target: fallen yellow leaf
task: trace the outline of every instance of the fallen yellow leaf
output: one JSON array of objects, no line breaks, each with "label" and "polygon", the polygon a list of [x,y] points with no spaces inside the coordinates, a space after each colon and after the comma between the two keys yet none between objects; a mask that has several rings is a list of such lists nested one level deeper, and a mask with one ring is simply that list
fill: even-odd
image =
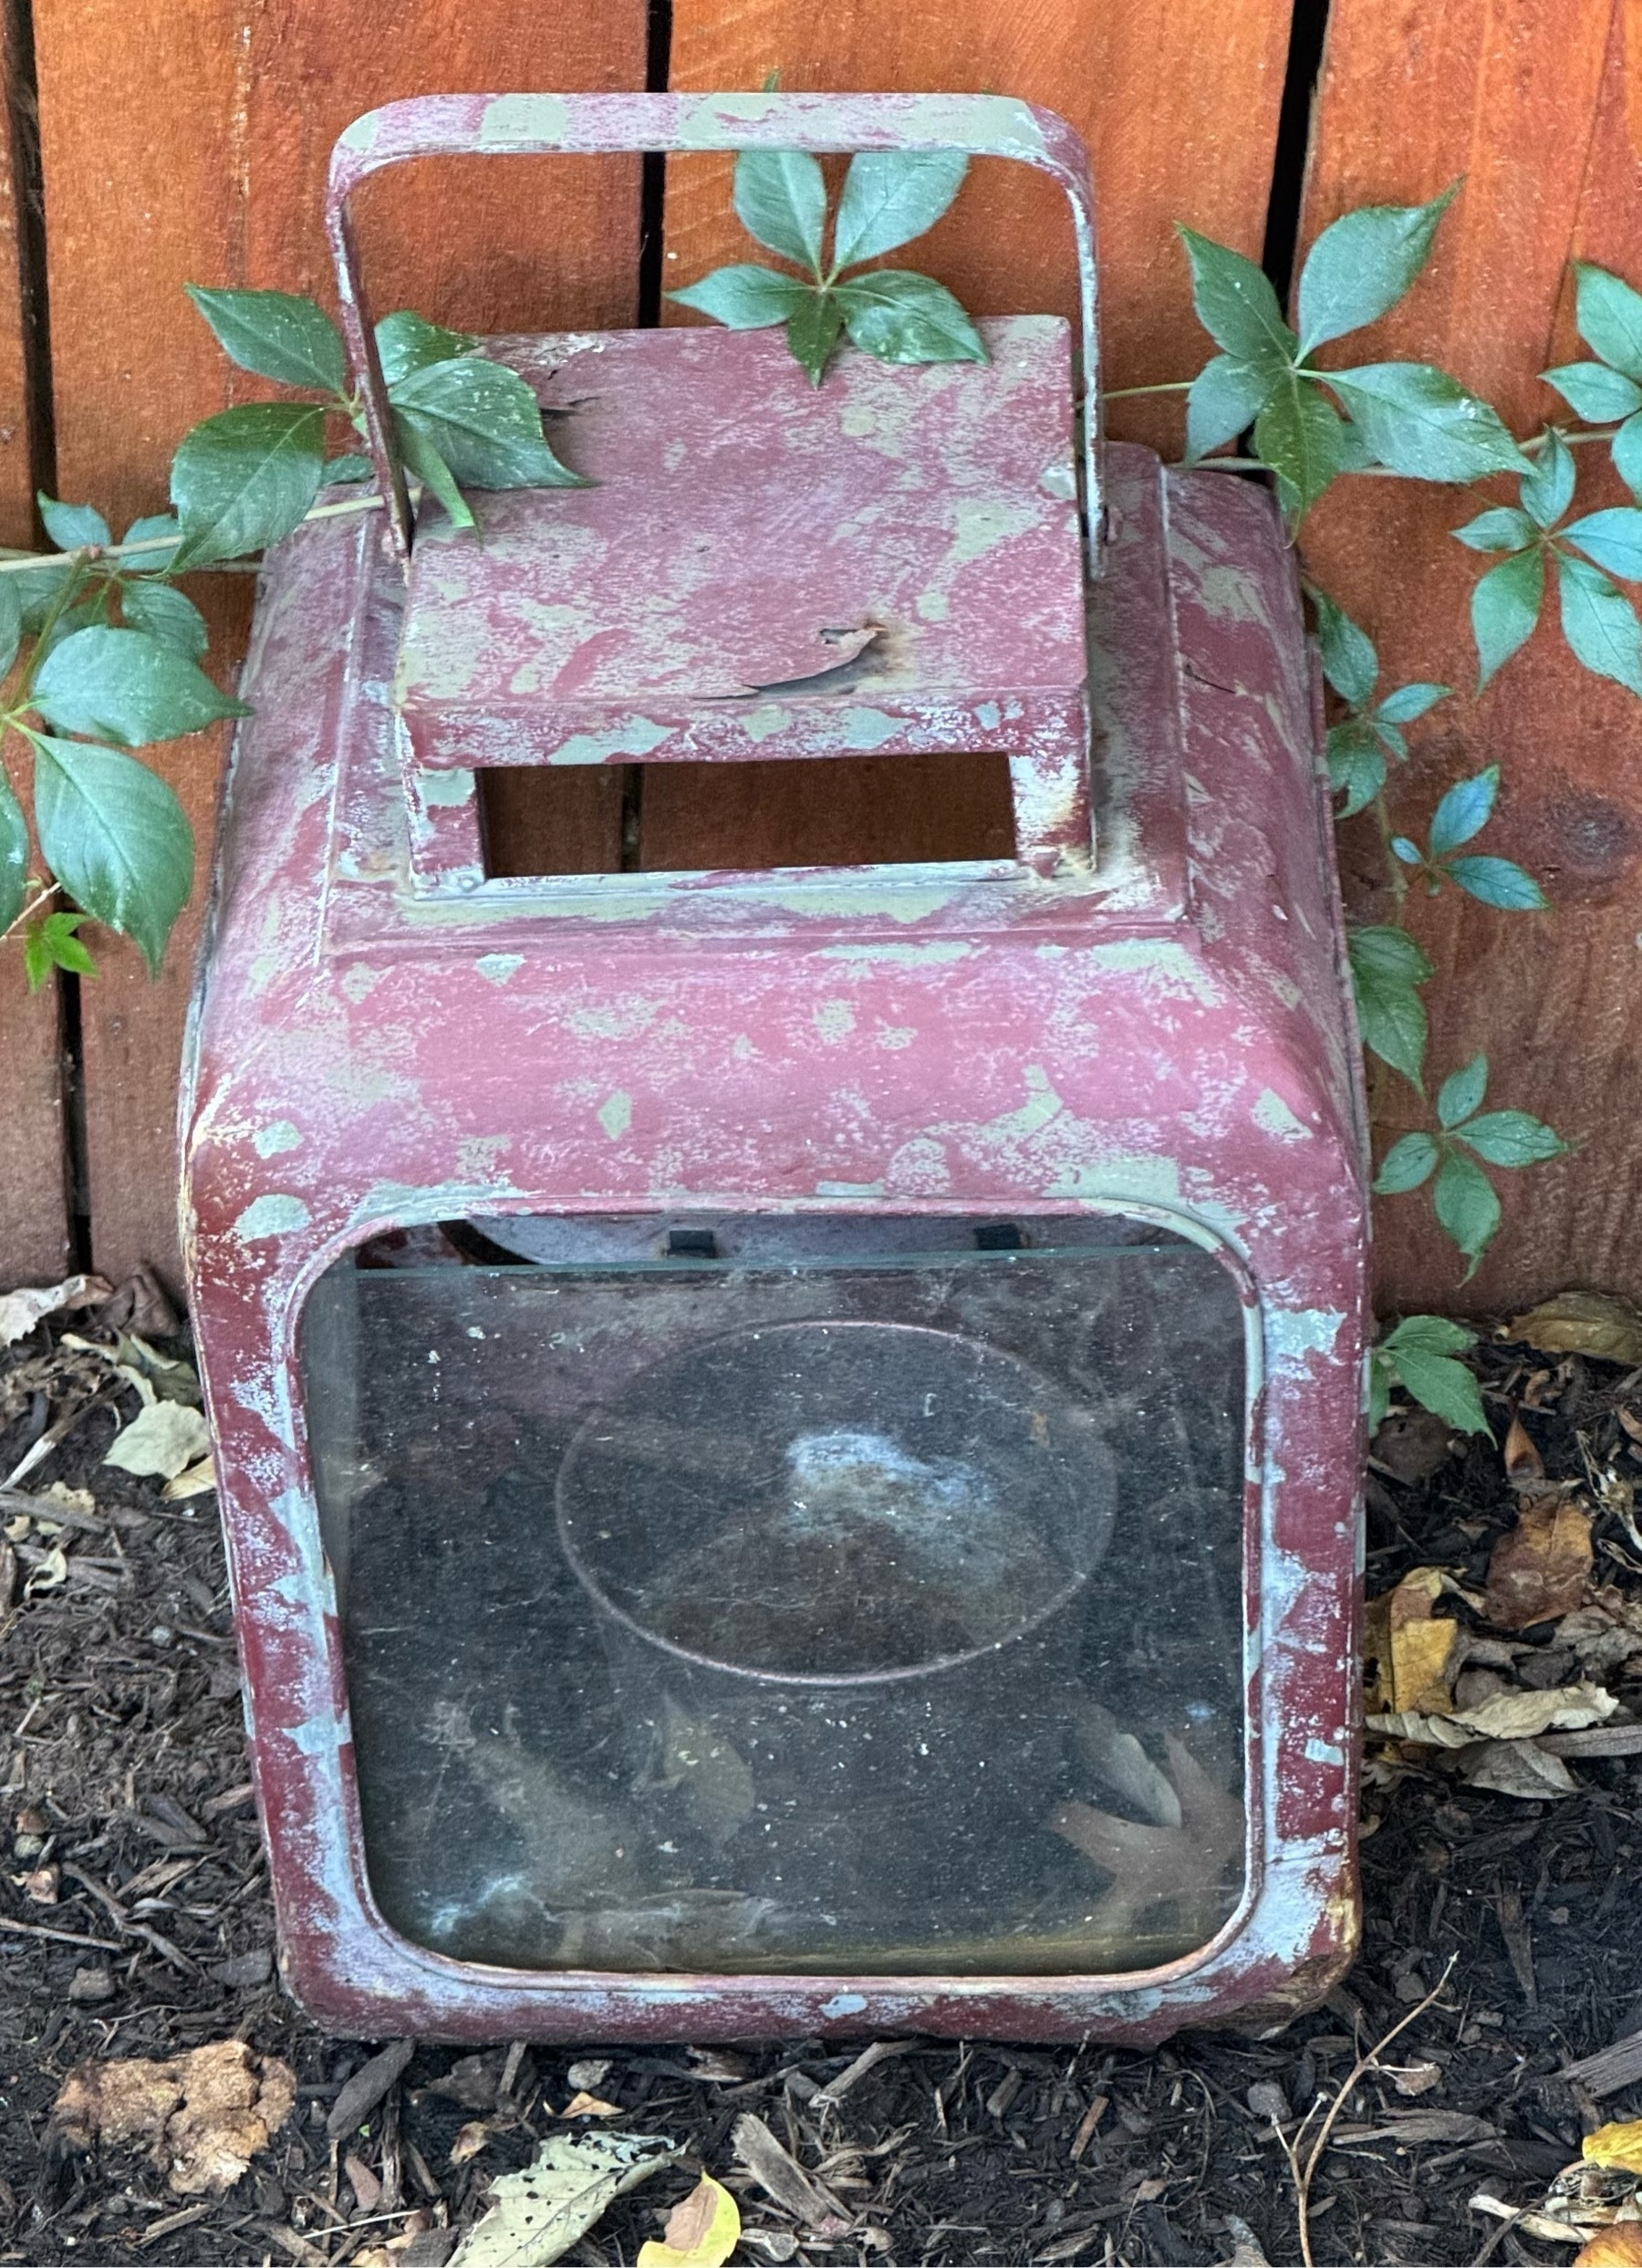
[{"label": "fallen yellow leaf", "polygon": [[1566,1291],[1512,1319],[1507,1327],[1509,1336],[1550,1353],[1575,1352],[1629,1365],[1642,1363],[1642,1311],[1629,1301],[1612,1295],[1578,1289]]},{"label": "fallen yellow leaf", "polygon": [[1571,2268],[1642,2268],[1642,2221],[1626,2221],[1600,2230],[1587,2241],[1574,2257]]},{"label": "fallen yellow leaf", "polygon": [[558,2116],[564,2118],[588,2117],[608,2118],[621,2116],[620,2107],[583,2090],[573,2096]]},{"label": "fallen yellow leaf", "polygon": [[1603,2167],[1642,2174],[1642,2119],[1606,2124],[1584,2138],[1582,2155],[1585,2159]]},{"label": "fallen yellow leaf", "polygon": [[637,2268],[722,2268],[741,2237],[740,2212],[733,2194],[709,2176],[703,2175],[696,2189],[673,2208],[665,2225],[664,2242],[646,2241],[638,2253]]},{"label": "fallen yellow leaf", "polygon": [[1432,1609],[1450,1582],[1438,1567],[1417,1568],[1387,1594],[1368,1605],[1365,1648],[1377,1672],[1369,1684],[1368,1706],[1372,1714],[1444,1711],[1452,1705],[1447,1673],[1460,1632],[1452,1618],[1434,1618]]}]

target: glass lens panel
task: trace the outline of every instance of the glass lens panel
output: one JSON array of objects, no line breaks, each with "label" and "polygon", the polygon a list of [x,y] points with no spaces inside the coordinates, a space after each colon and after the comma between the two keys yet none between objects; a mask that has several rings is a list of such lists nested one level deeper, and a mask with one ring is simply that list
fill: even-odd
[{"label": "glass lens panel", "polygon": [[1194,1951],[1230,1916],[1242,1892],[1243,1316],[1234,1282],[1210,1253],[1129,1222],[689,1218],[483,1222],[388,1240],[333,1267],[310,1297],[302,1337],[309,1423],[325,1543],[337,1578],[369,1879],[385,1917],[411,1940],[454,1957],[514,1967],[852,1972],[1126,1972]]}]

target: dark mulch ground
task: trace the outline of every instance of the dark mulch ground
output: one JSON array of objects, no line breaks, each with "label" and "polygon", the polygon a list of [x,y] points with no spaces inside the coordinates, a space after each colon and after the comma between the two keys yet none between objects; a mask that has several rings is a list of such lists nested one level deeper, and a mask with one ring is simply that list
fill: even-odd
[{"label": "dark mulch ground", "polygon": [[[1570,2257],[1470,2208],[1476,2191],[1532,2206],[1595,2120],[1642,2112],[1642,2089],[1593,2102],[1557,2074],[1642,2016],[1642,1760],[1581,1757],[1578,1794],[1539,1804],[1475,1791],[1419,1757],[1377,1768],[1367,1799],[1364,1951],[1345,1989],[1275,2040],[1195,2036],[1152,2054],[918,2044],[885,2057],[822,2113],[810,2100],[867,2043],[719,2052],[497,2051],[450,2078],[458,2053],[422,2047],[362,2130],[337,2148],[325,2136],[329,2106],[371,2049],[321,2037],[273,1982],[271,1912],[245,1767],[213,1499],[177,1504],[99,1464],[114,1426],[108,1403],[88,1414],[22,1484],[92,1486],[97,1513],[54,1536],[16,1529],[16,1591],[0,1648],[0,1821],[16,1852],[0,1888],[0,2262],[344,2263],[382,2268],[381,2243],[422,2231],[388,2258],[418,2268],[440,2262],[496,2173],[523,2163],[578,2085],[621,2107],[622,2125],[682,2140],[694,2159],[618,2201],[572,2259],[628,2263],[701,2164],[739,2188],[749,2234],[738,2259],[942,2263],[1227,2262],[1243,2221],[1273,2264],[1299,2258],[1294,2193],[1275,2128],[1336,2093],[1357,2055],[1452,1972],[1386,2060],[1440,2073],[1417,2097],[1377,2074],[1355,2088],[1316,2174],[1312,2219],[1317,2261],[1451,2263]],[[299,2084],[296,2114],[243,2181],[221,2199],[192,2204],[131,2154],[61,2158],[44,2148],[48,2111],[69,2069],[88,2057],[166,2056],[233,2035],[290,2061]],[[1598,1576],[1642,1596],[1626,1482],[1642,1472],[1617,1411],[1642,1408],[1642,1372],[1494,1345],[1479,1357],[1499,1435],[1518,1404],[1552,1480],[1577,1481],[1597,1516]],[[1516,1506],[1496,1448],[1474,1443],[1450,1453],[1403,1426],[1371,1482],[1369,1587],[1379,1593],[1414,1566],[1441,1564],[1474,1589]],[[750,2108],[853,2206],[866,2233],[797,2249],[792,2224],[734,2169],[728,2130]],[[13,1349],[0,1381],[0,1475],[97,1380],[95,1361],[55,1352],[55,1324]],[[483,2124],[477,2155],[451,2163],[459,2128]],[[1554,1683],[1551,1631],[1522,1633]]]}]

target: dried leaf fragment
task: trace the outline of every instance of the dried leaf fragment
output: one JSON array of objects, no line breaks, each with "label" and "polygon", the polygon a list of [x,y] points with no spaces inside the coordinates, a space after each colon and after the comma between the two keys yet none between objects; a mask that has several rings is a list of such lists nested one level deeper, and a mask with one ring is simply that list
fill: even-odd
[{"label": "dried leaf fragment", "polygon": [[1618,1709],[1617,1700],[1598,1686],[1584,1683],[1571,1687],[1497,1693],[1473,1709],[1443,1712],[1385,1712],[1367,1718],[1367,1730],[1420,1744],[1458,1749],[1480,1740],[1527,1740],[1551,1730],[1577,1730],[1606,1721]]},{"label": "dried leaf fragment", "polygon": [[0,1296],[0,1347],[8,1346],[31,1332],[47,1316],[97,1305],[111,1296],[111,1288],[101,1276],[79,1273],[51,1287],[21,1289]]},{"label": "dried leaf fragment", "polygon": [[620,2107],[584,2091],[576,2094],[558,2115],[563,2118],[586,2117],[607,2118],[619,2117],[621,2113]]},{"label": "dried leaf fragment", "polygon": [[140,1477],[157,1476],[171,1480],[209,1453],[210,1435],[201,1411],[180,1401],[157,1399],[141,1409],[136,1418],[122,1430],[103,1459],[104,1464],[117,1467]]},{"label": "dried leaf fragment", "polygon": [[703,2175],[696,2189],[670,2211],[665,2226],[663,2242],[648,2241],[640,2247],[636,2268],[722,2268],[741,2237],[741,2219],[733,2195],[710,2176]]},{"label": "dried leaf fragment", "polygon": [[592,2228],[615,2197],[629,2190],[681,2155],[678,2144],[660,2137],[613,2134],[595,2128],[571,2135],[560,2132],[548,2137],[529,2166],[498,2180],[489,2191],[490,2211],[468,2233],[452,2257],[449,2268],[547,2268]]},{"label": "dried leaf fragment", "polygon": [[449,2153],[449,2162],[454,2167],[467,2162],[485,2148],[490,2138],[490,2129],[483,2120],[465,2122],[457,2132]]},{"label": "dried leaf fragment", "polygon": [[1632,1366],[1642,1364],[1642,1310],[1626,1299],[1596,1291],[1572,1289],[1560,1294],[1510,1321],[1506,1335],[1550,1354],[1576,1353]]},{"label": "dried leaf fragment", "polygon": [[731,2135],[735,2157],[764,2192],[796,2219],[819,2233],[837,2233],[849,2224],[851,2216],[837,2197],[801,2168],[767,2126],[756,2114],[743,2113],[735,2122]]},{"label": "dried leaf fragment", "polygon": [[1578,1784],[1562,1759],[1529,1739],[1489,1742],[1462,1761],[1460,1776],[1467,1784],[1524,1800],[1544,1800],[1578,1792]]},{"label": "dried leaf fragment", "polygon": [[1583,2138],[1582,2155],[1585,2160],[1600,2166],[1642,2175],[1642,2119],[1607,2123]]},{"label": "dried leaf fragment", "polygon": [[1437,1567],[1416,1568],[1388,1593],[1368,1603],[1365,1638],[1366,1653],[1378,1672],[1370,1682],[1368,1703],[1373,1711],[1442,1711],[1452,1704],[1448,1683],[1462,1633],[1457,1621],[1433,1616],[1436,1601],[1450,1588],[1450,1578]]},{"label": "dried leaf fragment", "polygon": [[1489,1563],[1485,1598],[1486,1618],[1497,1628],[1516,1630],[1575,1611],[1585,1597],[1593,1566],[1592,1514],[1557,1496],[1542,1496],[1524,1504],[1513,1527],[1496,1544]]},{"label": "dried leaf fragment", "polygon": [[77,2154],[91,2150],[99,2141],[146,2149],[155,2165],[166,2169],[171,2189],[179,2195],[217,2195],[232,2187],[285,2123],[296,2101],[296,2082],[291,2067],[275,2057],[256,2057],[242,2041],[232,2039],[203,2045],[184,2055],[157,2063],[140,2058],[83,2063],[69,2073],[52,2109],[49,2135],[58,2148]]}]

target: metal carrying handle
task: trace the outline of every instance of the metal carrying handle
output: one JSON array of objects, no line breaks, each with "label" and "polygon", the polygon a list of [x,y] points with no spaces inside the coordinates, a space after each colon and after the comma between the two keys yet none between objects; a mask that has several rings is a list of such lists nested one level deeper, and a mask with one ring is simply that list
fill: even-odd
[{"label": "metal carrying handle", "polygon": [[342,325],[361,385],[370,453],[387,505],[395,552],[408,558],[412,525],[403,472],[363,286],[348,202],[355,188],[370,174],[417,159],[458,154],[517,155],[798,150],[814,153],[953,150],[1025,163],[1058,181],[1071,207],[1079,276],[1087,559],[1091,576],[1097,574],[1101,508],[1095,225],[1088,157],[1080,135],[1056,113],[1005,97],[889,94],[515,94],[421,97],[389,103],[352,121],[334,146],[325,216],[338,276]]}]

